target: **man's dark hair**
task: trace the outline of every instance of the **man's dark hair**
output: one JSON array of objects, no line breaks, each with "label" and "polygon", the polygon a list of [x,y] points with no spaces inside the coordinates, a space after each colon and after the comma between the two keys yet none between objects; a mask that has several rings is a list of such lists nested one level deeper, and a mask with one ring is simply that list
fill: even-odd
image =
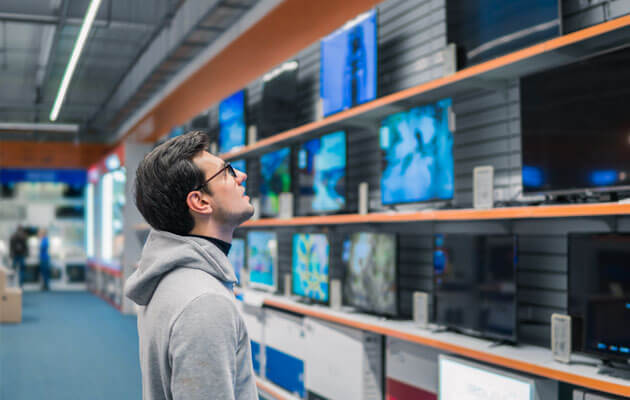
[{"label": "man's dark hair", "polygon": [[135,191],[136,206],[147,222],[155,229],[182,235],[190,232],[194,226],[194,220],[189,210],[186,200],[188,193],[194,188],[204,183],[205,177],[204,172],[191,160],[201,152],[208,149],[209,143],[208,135],[200,131],[193,131],[171,139],[160,145],[147,154],[140,164],[136,172]]}]

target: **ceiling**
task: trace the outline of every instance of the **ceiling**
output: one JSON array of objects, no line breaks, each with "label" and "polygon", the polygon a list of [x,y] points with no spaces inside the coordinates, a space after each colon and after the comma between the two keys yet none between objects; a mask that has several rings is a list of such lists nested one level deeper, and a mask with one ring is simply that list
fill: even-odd
[{"label": "ceiling", "polygon": [[[78,132],[73,134],[32,131],[28,128],[20,132],[8,128],[0,132],[0,140],[70,141],[107,143],[113,141],[113,132],[157,93],[181,70],[255,6],[258,0],[102,0],[93,26],[80,58],[56,124],[78,124]],[[49,123],[49,114],[90,0],[1,0],[0,5],[0,126],[4,123]]]}]

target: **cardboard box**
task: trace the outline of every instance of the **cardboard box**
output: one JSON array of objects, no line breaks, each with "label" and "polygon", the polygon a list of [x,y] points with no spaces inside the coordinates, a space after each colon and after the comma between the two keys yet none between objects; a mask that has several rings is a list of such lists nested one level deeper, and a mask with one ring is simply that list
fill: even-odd
[{"label": "cardboard box", "polygon": [[0,266],[0,293],[3,293],[7,287],[8,279],[9,275],[13,272],[12,271],[2,266]]},{"label": "cardboard box", "polygon": [[18,288],[6,288],[4,292],[0,294],[0,323],[10,322],[11,323],[20,323],[22,320],[22,290]]},{"label": "cardboard box", "polygon": [[438,400],[438,363],[439,351],[433,348],[405,341],[391,337],[387,337],[386,350],[386,399],[408,400]]}]

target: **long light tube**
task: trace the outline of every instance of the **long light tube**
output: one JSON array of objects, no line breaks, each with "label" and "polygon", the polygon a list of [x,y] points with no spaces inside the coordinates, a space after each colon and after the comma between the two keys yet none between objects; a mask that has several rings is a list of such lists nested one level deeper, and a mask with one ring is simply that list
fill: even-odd
[{"label": "long light tube", "polygon": [[82,24],[81,29],[79,34],[69,61],[66,67],[63,78],[61,83],[52,109],[49,118],[52,121],[56,121],[67,92],[68,88],[77,64],[86,41],[97,12],[101,2],[101,0],[92,0],[89,7]]}]

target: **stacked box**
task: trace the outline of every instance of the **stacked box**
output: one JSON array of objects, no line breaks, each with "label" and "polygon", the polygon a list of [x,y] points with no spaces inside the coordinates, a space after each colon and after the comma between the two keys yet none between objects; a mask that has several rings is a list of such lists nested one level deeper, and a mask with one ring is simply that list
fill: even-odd
[{"label": "stacked box", "polygon": [[7,277],[11,272],[4,267],[0,267],[0,323],[20,323],[22,319],[22,290],[19,288],[15,288],[7,287]]},{"label": "stacked box", "polygon": [[437,400],[438,384],[438,360],[439,352],[435,349],[387,336],[386,365],[386,400],[405,400],[409,399],[420,400]]}]

